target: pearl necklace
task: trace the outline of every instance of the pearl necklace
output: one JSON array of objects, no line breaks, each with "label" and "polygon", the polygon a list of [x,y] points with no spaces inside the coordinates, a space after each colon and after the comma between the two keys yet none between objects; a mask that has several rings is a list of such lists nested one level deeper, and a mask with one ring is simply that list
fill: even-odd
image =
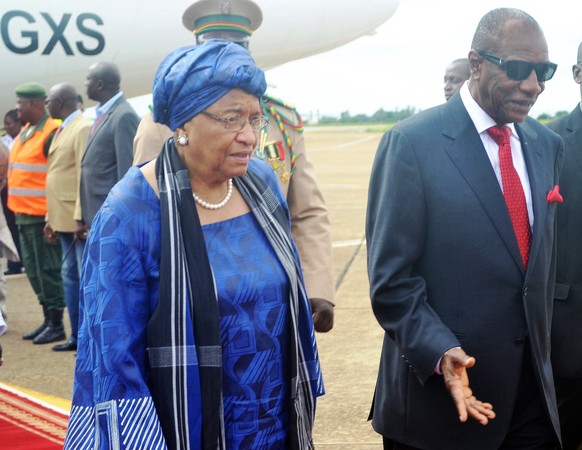
[{"label": "pearl necklace", "polygon": [[197,194],[192,191],[192,195],[196,203],[197,203],[201,206],[206,209],[212,210],[216,210],[221,208],[225,206],[231,198],[233,191],[233,184],[232,179],[229,179],[227,185],[227,193],[223,200],[218,203],[211,203],[207,202],[200,198]]}]

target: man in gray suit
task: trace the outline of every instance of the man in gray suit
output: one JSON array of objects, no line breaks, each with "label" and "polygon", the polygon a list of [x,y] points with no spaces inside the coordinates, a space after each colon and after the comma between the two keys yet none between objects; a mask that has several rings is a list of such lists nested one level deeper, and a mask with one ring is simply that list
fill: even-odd
[{"label": "man in gray suit", "polygon": [[[565,201],[558,206],[558,251],[555,297],[552,331],[552,359],[564,449],[569,450],[578,449],[582,442],[582,327],[580,323],[582,311],[582,185],[579,181],[582,177],[582,102],[579,102],[571,113],[547,125],[563,138],[566,150],[563,169],[560,179],[560,187]],[[580,87],[580,94],[582,100],[582,42],[578,46],[577,63],[572,66],[573,79]]]},{"label": "man in gray suit", "polygon": [[117,66],[110,62],[98,62],[90,67],[85,83],[88,98],[98,102],[96,120],[91,128],[81,167],[80,196],[83,221],[78,223],[77,230],[78,237],[82,239],[86,238],[86,231],[91,225],[95,215],[103,203],[112,187],[123,177],[132,164],[133,156],[133,140],[139,121],[139,117],[125,99],[120,89],[120,74]]},{"label": "man in gray suit", "polygon": [[557,184],[564,153],[563,140],[527,115],[557,68],[548,59],[548,45],[539,24],[526,12],[505,7],[488,12],[479,22],[468,55],[472,77],[448,102],[420,113],[394,126],[381,140],[371,174],[366,229],[371,300],[375,315],[385,333],[372,414],[374,430],[383,435],[385,449],[415,448],[436,450],[553,449],[559,442],[559,424],[550,357],[550,335],[555,269],[555,224],[557,203],[561,200]]}]

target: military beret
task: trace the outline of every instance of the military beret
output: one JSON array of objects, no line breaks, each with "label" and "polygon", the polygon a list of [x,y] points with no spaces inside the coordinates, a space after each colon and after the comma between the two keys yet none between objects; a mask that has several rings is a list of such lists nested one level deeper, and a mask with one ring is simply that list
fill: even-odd
[{"label": "military beret", "polygon": [[37,98],[46,97],[46,91],[44,87],[38,83],[34,82],[29,82],[20,85],[16,87],[15,91],[16,97],[31,98]]},{"label": "military beret", "polygon": [[191,6],[187,8],[182,17],[182,21],[185,27],[196,35],[212,31],[239,31],[249,36],[254,30],[258,29],[262,22],[262,14],[261,10],[257,4],[250,0],[225,1],[209,0],[199,0],[194,2]]}]

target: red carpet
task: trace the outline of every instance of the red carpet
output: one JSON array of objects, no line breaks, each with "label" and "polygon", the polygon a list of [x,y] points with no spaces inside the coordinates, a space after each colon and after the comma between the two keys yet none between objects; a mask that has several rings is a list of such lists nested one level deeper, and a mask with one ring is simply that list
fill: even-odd
[{"label": "red carpet", "polygon": [[0,383],[0,449],[5,450],[60,450],[63,446],[68,418],[67,412],[40,401]]}]

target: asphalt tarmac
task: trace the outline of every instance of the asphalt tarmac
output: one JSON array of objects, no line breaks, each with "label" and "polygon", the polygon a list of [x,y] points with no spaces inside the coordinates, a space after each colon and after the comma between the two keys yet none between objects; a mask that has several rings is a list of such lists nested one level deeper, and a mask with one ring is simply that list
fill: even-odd
[{"label": "asphalt tarmac", "polygon": [[[318,400],[315,427],[315,444],[317,449],[351,450],[382,449],[381,437],[373,431],[367,419],[375,382],[383,333],[372,314],[368,293],[364,228],[369,176],[373,158],[382,133],[361,127],[345,128],[307,128],[305,134],[309,156],[315,166],[319,182],[329,209],[332,226],[334,269],[336,284],[335,326],[331,332],[317,335],[318,345],[325,383],[326,395]],[[4,364],[0,369],[0,381],[42,394],[44,399],[66,409],[70,406],[75,356],[73,352],[53,352],[50,345],[36,345],[21,339],[22,335],[37,327],[42,321],[41,309],[25,274],[7,277],[9,293],[7,303],[9,331],[0,340],[4,350]]]}]

